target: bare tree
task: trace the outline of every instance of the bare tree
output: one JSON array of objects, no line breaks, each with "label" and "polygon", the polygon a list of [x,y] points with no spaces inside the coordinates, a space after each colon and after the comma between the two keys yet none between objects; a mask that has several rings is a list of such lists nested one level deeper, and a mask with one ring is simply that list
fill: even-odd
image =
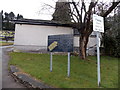
[{"label": "bare tree", "polygon": [[[87,10],[87,4],[86,6],[85,0],[81,0],[81,3],[80,1],[78,2],[74,2],[76,1],[72,0],[72,2],[70,2],[72,6],[71,14],[73,18],[73,21],[76,22],[72,24],[73,26],[77,28],[80,34],[79,37],[79,49],[80,57],[81,59],[85,59],[86,57],[86,50],[89,39],[90,34],[93,32],[92,25],[92,17],[93,13],[97,12],[96,11],[95,9],[97,6],[98,1],[94,1],[93,3],[93,0],[91,1],[90,2]],[[112,5],[104,12],[100,11],[98,12],[103,14],[100,14],[104,17],[105,17],[109,14],[110,14],[113,9],[120,3],[120,1],[116,2],[112,2]],[[98,8],[97,10],[99,10]]]}]

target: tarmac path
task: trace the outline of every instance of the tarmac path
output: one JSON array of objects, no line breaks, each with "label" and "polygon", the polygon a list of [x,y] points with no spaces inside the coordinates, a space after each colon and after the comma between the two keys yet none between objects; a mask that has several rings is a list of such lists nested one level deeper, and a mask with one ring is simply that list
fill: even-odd
[{"label": "tarmac path", "polygon": [[2,48],[2,53],[0,51],[0,54],[2,54],[2,87],[3,89],[6,88],[25,88],[23,85],[18,82],[15,82],[15,81],[11,75],[10,74],[8,70],[8,65],[9,59],[8,52],[13,48],[8,48],[3,46],[3,47],[0,47],[1,48]]}]

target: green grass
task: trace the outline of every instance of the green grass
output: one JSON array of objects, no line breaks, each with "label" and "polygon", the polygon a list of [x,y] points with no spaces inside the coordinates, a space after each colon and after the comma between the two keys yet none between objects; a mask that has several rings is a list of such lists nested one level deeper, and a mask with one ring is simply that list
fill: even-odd
[{"label": "green grass", "polygon": [[[22,53],[18,53],[12,52],[11,54],[10,52],[11,59],[9,63],[9,65],[15,65],[20,68],[25,72],[29,74],[39,80],[45,83],[54,87],[65,88],[97,88],[97,69],[96,58],[97,57],[93,56],[88,57],[89,61],[79,60],[79,58],[74,56],[71,56],[71,69],[70,78],[67,77],[67,56],[54,55],[53,58],[53,72],[50,72],[49,69],[49,54],[36,54]],[[104,57],[101,57],[101,86],[104,88],[117,88],[118,86],[118,59],[116,58],[106,56],[102,56]]]},{"label": "green grass", "polygon": [[2,46],[13,45],[13,43],[11,42],[6,42],[0,41],[0,46]]}]

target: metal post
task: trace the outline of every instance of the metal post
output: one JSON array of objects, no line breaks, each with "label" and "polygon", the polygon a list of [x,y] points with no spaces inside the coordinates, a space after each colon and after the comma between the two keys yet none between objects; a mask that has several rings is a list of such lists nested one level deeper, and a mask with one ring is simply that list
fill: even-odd
[{"label": "metal post", "polygon": [[0,90],[2,90],[2,61],[3,63],[2,58],[2,47],[0,47]]},{"label": "metal post", "polygon": [[70,77],[70,52],[68,52],[68,77]]},{"label": "metal post", "polygon": [[52,72],[52,52],[50,52],[50,72]]},{"label": "metal post", "polygon": [[86,53],[88,57],[88,50],[89,50],[87,46]]},{"label": "metal post", "polygon": [[98,78],[98,86],[100,86],[100,57],[99,44],[100,43],[99,36],[99,32],[96,32],[97,38],[97,66]]}]

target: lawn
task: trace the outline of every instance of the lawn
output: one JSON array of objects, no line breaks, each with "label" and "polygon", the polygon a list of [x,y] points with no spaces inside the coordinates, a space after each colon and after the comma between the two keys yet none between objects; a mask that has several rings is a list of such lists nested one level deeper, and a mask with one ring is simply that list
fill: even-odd
[{"label": "lawn", "polygon": [[[49,54],[36,54],[12,52],[10,54],[11,59],[9,63],[9,65],[15,65],[20,68],[23,72],[27,73],[39,80],[51,86],[61,88],[97,88],[97,70],[96,57],[94,56],[90,56],[87,61],[81,60],[78,59],[80,58],[73,56],[71,56],[71,69],[70,78],[67,77],[67,56],[62,55],[53,55],[53,72],[50,72],[49,69]],[[106,56],[102,56],[101,59],[101,87],[106,88],[117,88],[118,86],[118,59],[116,58]]]},{"label": "lawn", "polygon": [[0,41],[0,46],[2,46],[13,45],[13,43],[12,42],[8,42]]}]

